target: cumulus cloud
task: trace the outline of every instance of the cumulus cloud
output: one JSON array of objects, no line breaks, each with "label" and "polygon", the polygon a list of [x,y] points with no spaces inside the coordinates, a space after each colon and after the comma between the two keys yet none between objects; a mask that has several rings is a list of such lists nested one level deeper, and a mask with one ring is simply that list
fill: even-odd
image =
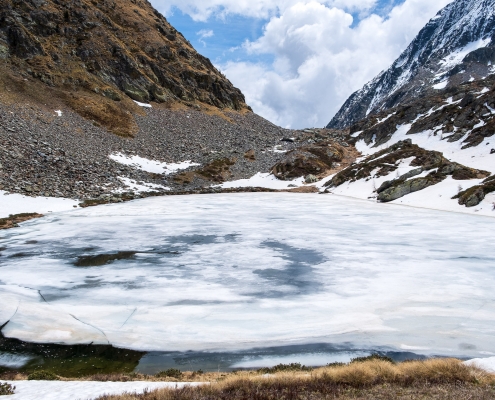
[{"label": "cumulus cloud", "polygon": [[248,102],[256,112],[277,124],[288,127],[324,126],[338,110],[348,96],[390,65],[408,45],[423,26],[444,6],[452,0],[407,0],[402,4],[393,8],[386,18],[371,14],[360,21],[357,25],[353,25],[353,17],[343,9],[316,1],[298,2],[285,9],[280,15],[272,17],[258,40],[244,43],[245,50],[251,54],[272,54],[275,61],[270,65],[246,62],[228,62],[220,67],[231,81],[245,93]]},{"label": "cumulus cloud", "polygon": [[[189,15],[196,21],[207,21],[211,16],[220,17],[232,14],[242,15],[247,17],[260,18],[265,19],[282,13],[302,0],[152,0],[153,5],[165,14],[170,14],[176,8]],[[317,2],[330,6],[335,6],[348,11],[365,11],[370,9],[376,4],[377,0],[320,0]]]},{"label": "cumulus cloud", "polygon": [[[154,6],[166,14],[177,8],[198,22],[233,14],[268,20],[261,37],[254,41],[246,41],[241,48],[248,55],[247,60],[274,59],[269,64],[252,61],[237,61],[233,59],[218,66],[236,86],[242,90],[254,111],[275,123],[287,127],[325,126],[350,94],[361,87],[392,63],[408,45],[419,31],[437,11],[453,0],[406,0],[393,8],[394,1],[372,0],[151,0]],[[372,13],[378,8],[383,11],[385,5],[389,5],[385,16]],[[356,22],[351,14],[360,16]],[[201,43],[206,45],[202,36]]]}]

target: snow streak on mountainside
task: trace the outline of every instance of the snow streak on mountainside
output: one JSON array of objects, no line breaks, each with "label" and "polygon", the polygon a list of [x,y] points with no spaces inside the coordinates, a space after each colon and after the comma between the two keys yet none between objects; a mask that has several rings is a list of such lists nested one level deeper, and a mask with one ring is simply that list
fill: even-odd
[{"label": "snow streak on mountainside", "polygon": [[414,99],[433,93],[437,90],[486,77],[495,72],[495,0],[455,0],[438,13],[421,31],[412,43],[390,68],[382,73],[350,97],[328,125],[329,128],[343,128],[348,127],[371,114],[405,104]]}]

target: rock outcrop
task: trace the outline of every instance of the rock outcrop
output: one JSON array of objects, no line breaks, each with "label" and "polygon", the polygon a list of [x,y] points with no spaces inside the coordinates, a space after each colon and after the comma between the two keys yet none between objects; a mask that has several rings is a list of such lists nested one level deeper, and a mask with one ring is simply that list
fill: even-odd
[{"label": "rock outcrop", "polygon": [[313,145],[305,146],[298,148],[287,153],[285,157],[272,168],[272,172],[275,177],[281,180],[291,180],[302,176],[315,175],[319,175],[327,171],[335,168],[335,164],[343,161],[345,151],[343,147],[331,141],[324,141]]}]

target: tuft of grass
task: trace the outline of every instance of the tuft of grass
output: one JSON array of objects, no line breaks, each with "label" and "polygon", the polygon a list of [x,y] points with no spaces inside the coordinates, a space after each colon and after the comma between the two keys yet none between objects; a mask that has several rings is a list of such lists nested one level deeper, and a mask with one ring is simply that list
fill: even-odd
[{"label": "tuft of grass", "polygon": [[15,394],[15,391],[16,387],[11,385],[12,384],[4,383],[0,383],[0,396],[7,395],[11,395]]},{"label": "tuft of grass", "polygon": [[51,381],[60,380],[59,376],[53,373],[48,371],[41,370],[32,373],[28,376],[28,380],[47,381]]},{"label": "tuft of grass", "polygon": [[4,218],[0,218],[0,230],[5,229],[13,228],[19,226],[18,224],[32,219],[39,218],[43,217],[43,215],[36,213],[20,213],[22,214],[9,215],[9,217]]},{"label": "tuft of grass", "polygon": [[154,375],[159,378],[168,377],[172,378],[181,379],[182,375],[183,375],[181,371],[178,369],[171,368],[164,371],[161,371]]}]

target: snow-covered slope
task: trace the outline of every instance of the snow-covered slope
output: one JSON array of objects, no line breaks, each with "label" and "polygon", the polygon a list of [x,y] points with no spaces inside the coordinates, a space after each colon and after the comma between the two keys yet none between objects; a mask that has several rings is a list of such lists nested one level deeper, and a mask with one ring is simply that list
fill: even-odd
[{"label": "snow-covered slope", "polygon": [[351,96],[328,125],[329,128],[343,128],[349,126],[371,114],[404,104],[413,99],[433,93],[437,90],[457,85],[463,82],[479,79],[495,72],[495,0],[455,0],[439,12],[420,32],[416,38],[392,66]]},{"label": "snow-covered slope", "polygon": [[355,197],[453,211],[469,212],[494,216],[495,186],[495,76],[484,79],[440,90],[434,95],[418,99],[410,104],[385,111],[369,117],[353,125],[350,132],[362,157],[354,164],[335,175],[326,185],[332,193]]}]

